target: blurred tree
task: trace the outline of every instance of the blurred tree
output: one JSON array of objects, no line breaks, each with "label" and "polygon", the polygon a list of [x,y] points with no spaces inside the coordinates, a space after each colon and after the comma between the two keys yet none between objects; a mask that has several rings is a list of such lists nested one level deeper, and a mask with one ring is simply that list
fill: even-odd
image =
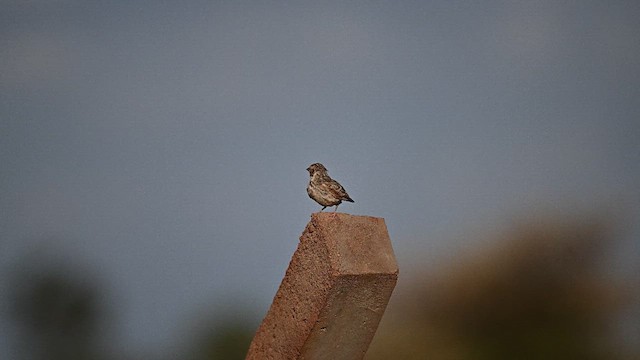
[{"label": "blurred tree", "polygon": [[97,332],[102,314],[98,298],[98,294],[94,286],[76,280],[62,272],[42,271],[42,274],[18,274],[14,283],[13,312],[17,327],[21,330],[22,342],[25,358],[53,360],[88,360],[103,359],[99,352],[97,345]]},{"label": "blurred tree", "polygon": [[599,271],[607,248],[611,242],[607,227],[600,222],[570,222],[550,221],[520,227],[488,251],[474,254],[457,262],[447,270],[414,283],[411,290],[399,295],[395,307],[391,308],[367,355],[367,359],[609,359],[623,358],[620,353],[616,351],[610,326],[620,308],[623,292],[612,280],[605,277]]},{"label": "blurred tree", "polygon": [[224,321],[221,325],[217,321],[206,328],[216,330],[206,331],[197,337],[198,338],[192,351],[191,359],[196,360],[241,360],[245,358],[247,352],[255,331],[252,327],[247,326],[240,322]]}]

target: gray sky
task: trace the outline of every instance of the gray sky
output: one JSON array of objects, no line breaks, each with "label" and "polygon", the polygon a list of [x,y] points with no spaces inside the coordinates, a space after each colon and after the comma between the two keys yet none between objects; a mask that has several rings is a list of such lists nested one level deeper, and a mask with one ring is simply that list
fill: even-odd
[{"label": "gray sky", "polygon": [[[306,196],[307,165],[321,161],[345,187],[356,203],[340,205],[341,212],[385,217],[402,271],[410,273],[431,260],[479,240],[458,235],[500,227],[531,212],[591,210],[609,206],[627,214],[629,224],[640,224],[640,3],[636,1],[580,2],[570,4],[556,1],[504,2],[412,1],[309,3],[184,1],[186,2],[2,1],[0,17],[0,271],[10,273],[32,258],[75,264],[102,280],[110,293],[115,344],[125,350],[142,351],[170,345],[194,314],[236,302],[262,314],[268,307],[310,214],[321,208]],[[639,225],[628,225],[627,259],[639,258]],[[11,351],[9,326],[0,321],[0,352]]]}]

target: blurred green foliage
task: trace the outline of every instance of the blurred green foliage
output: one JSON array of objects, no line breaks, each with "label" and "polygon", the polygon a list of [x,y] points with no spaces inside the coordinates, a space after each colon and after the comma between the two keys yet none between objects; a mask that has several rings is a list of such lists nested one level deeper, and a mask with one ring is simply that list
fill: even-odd
[{"label": "blurred green foliage", "polygon": [[[553,219],[523,225],[493,241],[493,246],[486,248],[466,248],[467,252],[434,272],[408,280],[403,277],[365,359],[371,360],[404,359],[594,359],[640,359],[639,349],[619,349],[619,337],[613,330],[621,311],[638,300],[625,287],[602,270],[613,244],[610,230],[604,222],[597,219],[588,221],[569,221]],[[45,360],[109,360],[117,357],[103,352],[104,347],[106,311],[103,306],[104,292],[96,282],[76,278],[73,271],[55,271],[50,268],[16,275],[12,292],[13,316],[23,350],[22,359]],[[184,358],[189,360],[244,359],[256,327],[244,323],[241,309],[225,313],[223,319],[207,319],[194,334],[185,334],[187,347]],[[127,359],[158,359],[151,356],[130,357],[125,355]],[[24,269],[39,269],[35,264]],[[634,324],[640,326],[640,318]]]},{"label": "blurred green foliage", "polygon": [[254,334],[255,329],[238,323],[230,322],[226,322],[211,328],[211,331],[202,335],[200,339],[193,348],[191,360],[213,360],[217,359],[240,360],[244,359],[247,353],[249,346]]},{"label": "blurred green foliage", "polygon": [[632,354],[625,354],[619,350],[611,326],[626,302],[625,289],[601,271],[608,250],[612,242],[608,227],[600,221],[570,221],[550,220],[522,226],[494,242],[494,247],[465,254],[444,269],[417,279],[396,295],[395,306],[391,306],[367,355],[367,359],[617,359],[632,358]]},{"label": "blurred green foliage", "polygon": [[[140,354],[136,355],[105,353],[104,348],[106,312],[101,300],[106,295],[97,282],[85,277],[82,280],[75,276],[83,272],[71,267],[41,267],[37,264],[25,267],[31,270],[15,274],[12,289],[12,313],[15,327],[18,332],[21,350],[20,359],[37,360],[104,360],[115,359],[158,360],[158,356]],[[200,326],[201,330],[194,335],[190,333],[185,337],[193,335],[193,339],[185,339],[189,346],[184,357],[193,360],[225,360],[244,359],[255,330],[253,327],[237,320],[228,320],[245,317],[225,314],[225,320],[213,318]],[[160,355],[160,360],[172,357]],[[241,310],[237,308],[236,315],[240,315]]]},{"label": "blurred green foliage", "polygon": [[24,358],[29,359],[68,360],[95,360],[104,358],[99,349],[99,335],[98,330],[103,314],[96,287],[77,280],[66,274],[53,271],[40,274],[22,274],[16,279],[13,306],[13,314],[21,333]]}]

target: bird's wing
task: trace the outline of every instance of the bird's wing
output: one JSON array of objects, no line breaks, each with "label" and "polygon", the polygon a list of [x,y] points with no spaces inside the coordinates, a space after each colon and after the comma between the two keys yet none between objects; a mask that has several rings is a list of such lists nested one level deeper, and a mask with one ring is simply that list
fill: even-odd
[{"label": "bird's wing", "polygon": [[346,199],[350,199],[350,198],[345,189],[336,181],[332,179],[331,180],[324,183],[323,185],[325,185],[327,190],[328,191],[334,196],[339,199],[343,200]]}]

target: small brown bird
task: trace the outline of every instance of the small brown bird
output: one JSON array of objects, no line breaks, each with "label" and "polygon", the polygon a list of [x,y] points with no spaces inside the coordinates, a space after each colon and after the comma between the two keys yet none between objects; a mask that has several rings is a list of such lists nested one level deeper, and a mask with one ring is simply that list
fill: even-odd
[{"label": "small brown bird", "polygon": [[321,211],[330,206],[335,206],[334,213],[342,202],[343,201],[354,202],[349,196],[343,187],[336,181],[329,177],[327,169],[321,163],[314,163],[306,169],[310,175],[310,180],[307,189],[308,196],[324,207],[319,211]]}]

